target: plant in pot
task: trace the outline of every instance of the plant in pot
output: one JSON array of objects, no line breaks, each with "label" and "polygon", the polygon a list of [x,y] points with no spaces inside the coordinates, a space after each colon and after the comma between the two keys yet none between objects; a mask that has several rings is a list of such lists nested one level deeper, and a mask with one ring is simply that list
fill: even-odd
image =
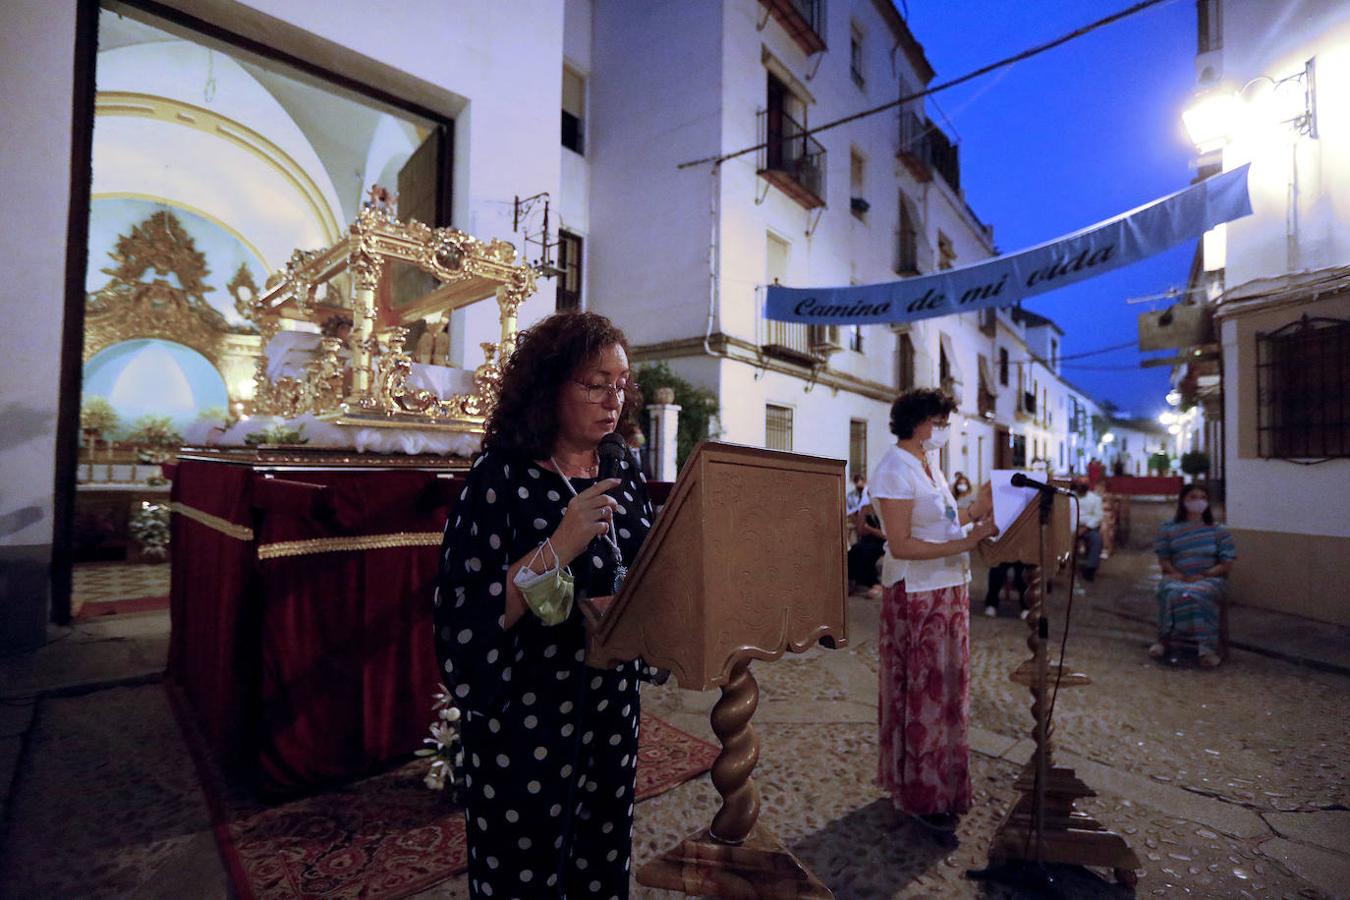
[{"label": "plant in pot", "polygon": [[1180,467],[1181,471],[1192,478],[1207,474],[1210,468],[1210,460],[1207,453],[1197,450],[1192,450],[1183,454],[1180,460]]},{"label": "plant in pot", "polygon": [[1150,455],[1147,462],[1148,470],[1159,475],[1166,475],[1170,469],[1172,460],[1166,452],[1160,451]]}]

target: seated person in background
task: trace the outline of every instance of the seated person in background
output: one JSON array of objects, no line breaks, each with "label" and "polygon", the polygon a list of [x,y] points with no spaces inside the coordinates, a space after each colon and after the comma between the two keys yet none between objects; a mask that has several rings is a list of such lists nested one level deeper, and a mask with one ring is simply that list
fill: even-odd
[{"label": "seated person in background", "polygon": [[870,503],[870,497],[866,488],[867,483],[865,475],[861,473],[855,473],[852,480],[853,488],[845,495],[845,517],[848,534],[848,539],[850,547],[859,536],[855,524],[856,514],[859,509]]},{"label": "seated person in background", "polygon": [[966,509],[974,502],[975,498],[970,481],[963,473],[958,471],[953,475],[952,490],[953,496],[957,503],[958,509]]},{"label": "seated person in background", "polygon": [[853,489],[846,493],[846,505],[845,509],[846,515],[851,518],[861,507],[869,503],[870,499],[867,489],[866,477],[859,472],[853,476]]},{"label": "seated person in background", "polygon": [[1013,587],[1018,593],[1021,610],[1020,617],[1025,619],[1028,613],[1027,590],[1028,586],[1024,577],[1026,566],[1022,563],[1010,563],[992,565],[988,572],[984,616],[989,617],[996,617],[1002,592],[1010,572],[1013,576]]},{"label": "seated person in background", "polygon": [[1218,654],[1220,607],[1226,585],[1226,578],[1237,556],[1234,539],[1223,526],[1214,523],[1207,488],[1194,483],[1181,491],[1174,521],[1163,523],[1154,546],[1163,572],[1157,591],[1159,639],[1149,649],[1149,655],[1156,660],[1167,656],[1171,639],[1191,639],[1197,644],[1199,663],[1204,668],[1215,668],[1222,661]]},{"label": "seated person in background", "polygon": [[1073,487],[1079,498],[1079,523],[1077,537],[1084,542],[1085,548],[1081,561],[1082,574],[1085,581],[1093,582],[1100,563],[1103,544],[1101,528],[1104,514],[1103,500],[1097,490],[1089,490],[1087,483],[1079,482]]},{"label": "seated person in background", "polygon": [[854,511],[852,521],[858,539],[848,550],[848,569],[851,594],[856,587],[868,588],[868,598],[879,599],[882,593],[878,563],[885,549],[885,536],[878,517],[869,499],[866,503]]}]

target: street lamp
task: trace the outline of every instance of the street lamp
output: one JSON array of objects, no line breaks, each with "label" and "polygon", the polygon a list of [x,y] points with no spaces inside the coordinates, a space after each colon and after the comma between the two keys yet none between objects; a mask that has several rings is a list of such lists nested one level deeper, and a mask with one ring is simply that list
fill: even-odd
[{"label": "street lamp", "polygon": [[[1204,93],[1182,113],[1182,121],[1190,138],[1202,155],[1221,148],[1245,128],[1255,128],[1265,124],[1284,123],[1291,124],[1299,134],[1305,134],[1314,139],[1318,137],[1315,108],[1315,59],[1308,59],[1302,71],[1278,80],[1266,75],[1254,77],[1236,91],[1217,89]],[[1270,82],[1272,96],[1283,86],[1291,82],[1301,83],[1303,89],[1301,101],[1290,101],[1282,112],[1271,103],[1261,103],[1262,109],[1257,109],[1256,104],[1246,100],[1244,95],[1251,86],[1262,81]]]},{"label": "street lamp", "polygon": [[1181,402],[1181,395],[1178,391],[1174,390],[1168,393],[1165,397],[1166,402],[1171,406],[1175,407]]},{"label": "street lamp", "polygon": [[1242,105],[1237,92],[1213,91],[1202,96],[1182,113],[1183,126],[1200,153],[1204,154],[1221,148],[1232,136],[1240,119]]},{"label": "street lamp", "polygon": [[1178,417],[1176,413],[1169,411],[1165,411],[1158,416],[1159,423],[1165,426],[1172,426],[1178,421]]}]

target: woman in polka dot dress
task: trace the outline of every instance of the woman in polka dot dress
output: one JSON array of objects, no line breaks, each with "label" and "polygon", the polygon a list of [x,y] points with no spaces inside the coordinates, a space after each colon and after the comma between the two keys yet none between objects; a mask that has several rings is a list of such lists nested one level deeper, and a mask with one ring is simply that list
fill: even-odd
[{"label": "woman in polka dot dress", "polygon": [[622,462],[619,478],[598,482],[597,444],[610,431],[631,437],[640,396],[630,378],[625,337],[608,319],[586,312],[552,316],[522,334],[504,369],[499,401],[487,424],[484,447],[446,529],[436,600],[436,642],[445,682],[463,712],[470,886],[472,897],[628,897],[638,739],[640,662],[600,671],[586,666],[583,616],[577,603],[563,622],[549,627],[529,609],[513,578],[546,539],[575,574],[577,595],[598,599],[613,595],[619,567],[633,562],[654,515],[635,459]]}]

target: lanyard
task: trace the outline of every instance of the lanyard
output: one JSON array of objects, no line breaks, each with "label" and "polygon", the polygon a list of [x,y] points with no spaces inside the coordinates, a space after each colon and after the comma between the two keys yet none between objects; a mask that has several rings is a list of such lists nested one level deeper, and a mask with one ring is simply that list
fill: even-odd
[{"label": "lanyard", "polygon": [[[606,531],[602,536],[611,547],[615,557],[616,565],[620,570],[624,570],[622,552],[613,534],[614,528],[613,517],[611,517]],[[562,477],[567,488],[575,499],[577,492],[571,484],[570,479],[562,471],[555,459],[549,458],[555,469]]]}]

